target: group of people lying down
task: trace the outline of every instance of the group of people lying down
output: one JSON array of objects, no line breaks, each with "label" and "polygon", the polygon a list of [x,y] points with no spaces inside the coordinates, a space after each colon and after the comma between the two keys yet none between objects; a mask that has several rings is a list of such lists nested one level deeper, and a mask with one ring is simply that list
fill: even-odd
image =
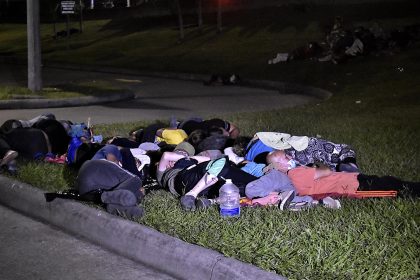
[{"label": "group of people lying down", "polygon": [[122,213],[131,217],[140,217],[145,213],[139,204],[151,186],[157,186],[180,198],[181,207],[188,212],[218,204],[219,188],[229,179],[239,188],[244,205],[276,205],[283,210],[288,208],[292,210],[322,204],[334,208],[341,207],[337,198],[344,197],[359,198],[404,195],[418,197],[420,192],[420,182],[406,182],[391,176],[380,177],[361,173],[357,164],[355,151],[348,144],[339,144],[315,137],[297,136],[279,132],[258,132],[252,137],[241,136],[237,126],[225,120],[193,118],[180,122],[172,120],[170,124],[156,123],[130,132],[128,137],[116,136],[101,142],[101,137],[95,137],[89,127],[83,124],[75,124],[70,121],[58,121],[53,114],[45,114],[28,121],[18,120],[8,120],[0,127],[0,156],[2,169],[8,169],[18,156],[31,159],[48,159],[52,162],[62,163],[77,170],[77,176],[74,188],[78,198],[102,203],[110,213]]}]

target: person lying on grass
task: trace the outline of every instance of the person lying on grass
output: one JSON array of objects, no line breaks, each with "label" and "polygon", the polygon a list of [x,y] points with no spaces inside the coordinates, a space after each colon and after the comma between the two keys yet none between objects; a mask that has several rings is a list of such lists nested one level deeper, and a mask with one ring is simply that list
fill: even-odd
[{"label": "person lying on grass", "polygon": [[290,168],[290,158],[283,150],[277,150],[267,154],[267,162],[271,168],[287,174],[299,195],[308,195],[320,198],[328,196],[340,197],[344,196],[353,197],[358,197],[358,191],[396,191],[400,194],[405,192],[409,195],[415,197],[419,197],[420,191],[420,182],[406,182],[392,176],[385,176],[381,177],[373,175],[367,175],[357,172],[336,172],[326,168],[300,167]]},{"label": "person lying on grass", "polygon": [[233,147],[233,151],[240,156],[242,156],[247,160],[266,164],[266,157],[269,152],[276,150],[284,150],[289,157],[290,163],[305,166],[309,166],[319,162],[327,166],[332,170],[343,171],[358,172],[358,168],[356,164],[356,153],[348,144],[338,144],[319,138],[304,136],[291,136],[290,134],[277,132],[258,132],[251,141],[244,146],[244,142],[237,138],[237,142]]},{"label": "person lying on grass", "polygon": [[205,120],[200,119],[202,118],[191,118],[185,120],[178,124],[178,128],[182,129],[189,135],[196,130],[201,130],[205,131],[209,133],[214,128],[218,128],[222,130],[224,135],[230,138],[235,139],[240,135],[240,131],[238,127],[234,124],[228,121],[216,118]]},{"label": "person lying on grass", "polygon": [[96,194],[100,197],[100,201],[105,204],[107,212],[114,214],[122,213],[132,218],[143,216],[144,212],[143,208],[138,204],[144,196],[144,191],[142,188],[142,180],[137,176],[122,168],[115,159],[109,160],[105,158],[101,159],[96,159],[85,161],[78,172],[76,183],[76,188],[80,195]]},{"label": "person lying on grass", "polygon": [[[212,160],[208,157],[204,156],[190,156],[194,154],[194,148],[187,142],[183,142],[172,152],[165,152],[162,156],[157,168],[157,180],[160,185],[168,190],[173,194],[177,196],[181,196],[180,201],[182,208],[187,211],[193,211],[197,208],[205,208],[216,202],[208,198],[217,198],[219,189],[223,184],[226,179],[231,179],[234,184],[239,188],[241,196],[245,196],[245,187],[248,183],[258,178],[243,171],[224,157]],[[294,191],[288,190],[281,198],[279,206],[286,207],[294,197]]]},{"label": "person lying on grass", "polygon": [[0,168],[4,168],[14,175],[17,171],[17,168],[15,159],[19,156],[21,158],[42,160],[46,157],[55,157],[55,155],[61,155],[66,153],[70,138],[62,122],[55,119],[55,116],[51,114],[44,114],[27,121],[21,120],[8,120],[3,123],[0,128]]},{"label": "person lying on grass", "polygon": [[146,164],[150,164],[150,158],[147,154],[147,151],[143,150],[139,148],[125,148],[110,144],[105,144],[102,148],[98,150],[92,158],[94,160],[105,159],[112,162],[116,163],[124,169],[137,176],[143,180],[144,178],[143,168]]}]

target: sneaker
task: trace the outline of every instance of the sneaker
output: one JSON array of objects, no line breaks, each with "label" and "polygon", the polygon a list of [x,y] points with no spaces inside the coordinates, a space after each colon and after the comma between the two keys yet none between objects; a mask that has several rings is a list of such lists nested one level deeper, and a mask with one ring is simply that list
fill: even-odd
[{"label": "sneaker", "polygon": [[18,157],[18,152],[12,150],[8,150],[10,151],[7,151],[3,158],[1,159],[0,166],[8,165],[9,163]]},{"label": "sneaker", "polygon": [[124,215],[128,217],[129,218],[138,218],[143,216],[144,214],[144,209],[140,206],[124,206],[116,204],[107,204],[106,207],[107,212],[114,215]]},{"label": "sneaker", "polygon": [[136,197],[134,193],[128,190],[120,189],[112,191],[106,191],[101,194],[101,201],[106,204],[117,204],[119,205],[128,207],[129,206],[134,206],[138,203],[138,199]]},{"label": "sneaker", "polygon": [[180,201],[182,209],[186,211],[195,211],[196,207],[195,203],[196,199],[194,196],[189,195],[185,195],[180,198]]},{"label": "sneaker", "polygon": [[338,165],[338,171],[341,172],[349,172],[356,173],[360,172],[357,165],[353,163],[343,163]]},{"label": "sneaker", "polygon": [[295,195],[295,191],[293,190],[289,190],[291,191],[286,191],[281,193],[280,196],[280,201],[278,205],[278,206],[280,210],[284,210],[288,209],[291,202],[294,199]]},{"label": "sneaker", "polygon": [[305,201],[301,202],[294,202],[290,203],[289,208],[287,208],[291,211],[297,212],[298,211],[306,210],[313,207],[313,204]]},{"label": "sneaker", "polygon": [[197,209],[205,209],[210,207],[216,203],[214,199],[209,199],[202,197],[196,199],[195,205]]},{"label": "sneaker", "polygon": [[324,62],[331,61],[332,59],[332,55],[330,54],[328,55],[327,55],[323,57],[318,59],[319,62]]},{"label": "sneaker", "polygon": [[10,161],[7,165],[7,170],[10,175],[15,176],[17,175],[18,171],[17,163],[16,160],[14,160]]},{"label": "sneaker", "polygon": [[341,204],[339,200],[331,198],[332,197],[326,197],[321,200],[320,199],[320,204],[327,208],[334,209],[339,209],[341,208]]}]

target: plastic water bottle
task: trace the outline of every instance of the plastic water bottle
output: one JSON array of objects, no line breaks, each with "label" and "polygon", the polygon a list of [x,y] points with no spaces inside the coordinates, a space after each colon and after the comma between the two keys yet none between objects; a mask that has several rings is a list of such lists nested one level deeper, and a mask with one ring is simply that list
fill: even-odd
[{"label": "plastic water bottle", "polygon": [[219,193],[220,215],[223,217],[239,217],[240,215],[240,196],[238,187],[232,183],[231,179],[227,179],[224,185],[220,188]]}]

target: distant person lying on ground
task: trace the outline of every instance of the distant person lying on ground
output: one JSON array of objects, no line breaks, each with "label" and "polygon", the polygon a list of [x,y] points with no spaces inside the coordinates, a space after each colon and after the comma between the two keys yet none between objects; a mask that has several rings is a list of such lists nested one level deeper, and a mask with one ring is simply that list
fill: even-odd
[{"label": "distant person lying on ground", "polygon": [[15,171],[16,166],[12,163],[19,155],[24,158],[31,159],[36,159],[48,156],[62,155],[66,153],[70,138],[65,128],[61,122],[56,120],[54,115],[50,114],[46,115],[42,115],[28,121],[16,120],[8,120],[0,127],[0,156],[1,160],[0,165],[3,167],[7,167],[10,172],[12,168]]},{"label": "distant person lying on ground", "polygon": [[209,86],[231,85],[237,85],[241,83],[241,80],[239,76],[235,74],[224,75],[222,74],[213,74],[208,81],[206,81],[202,84]]},{"label": "distant person lying on ground", "polygon": [[186,132],[182,128],[176,127],[176,124],[170,125],[166,125],[162,123],[158,122],[150,125],[143,129],[136,131],[132,133],[136,140],[141,143],[147,142],[151,142],[160,145],[171,145],[175,146],[180,143],[184,141],[188,136]]},{"label": "distant person lying on ground", "polygon": [[[391,55],[395,52],[398,52],[410,46],[416,41],[420,39],[420,24],[408,25],[398,29],[391,30],[387,32],[376,22],[368,28],[361,26],[349,28],[344,26],[343,18],[338,16],[334,18],[334,23],[326,36],[325,41],[319,44],[315,42],[310,42],[304,46],[299,47],[288,53],[277,53],[276,57],[268,61],[268,64],[275,64],[280,62],[284,62],[301,59],[316,59],[321,62],[330,61],[337,64],[345,62],[353,57],[368,55],[372,53],[376,55],[384,54]],[[325,45],[325,49],[320,47]]]},{"label": "distant person lying on ground", "polygon": [[173,145],[177,145],[185,140],[188,136],[183,129],[165,127],[167,128],[161,128],[156,131],[156,138],[155,142],[158,143],[165,142],[166,144]]},{"label": "distant person lying on ground", "polygon": [[[29,120],[8,120],[1,125],[1,134],[7,134],[10,142],[9,144],[24,149],[23,144],[30,141],[30,136],[25,137],[25,134],[28,134],[26,128],[32,128],[41,130],[45,134],[49,152],[57,155],[61,155],[66,153],[68,145],[69,145],[70,137],[66,128],[67,121],[58,121],[53,114],[44,114]],[[23,151],[22,156],[29,154],[30,152]],[[29,158],[33,158],[31,155]]]},{"label": "distant person lying on ground", "polygon": [[219,127],[213,127],[208,131],[199,129],[195,130],[188,136],[187,140],[195,149],[198,154],[204,151],[213,150],[217,150],[221,152],[225,149],[229,142],[233,142],[233,140],[229,138],[226,134],[224,130]]},{"label": "distant person lying on ground", "polygon": [[215,118],[207,120],[204,120],[200,118],[191,118],[183,121],[179,123],[177,127],[184,130],[189,136],[193,131],[198,130],[202,130],[210,134],[211,130],[215,127],[221,128],[224,132],[223,134],[233,139],[237,138],[241,132],[238,127],[232,123],[221,119]]},{"label": "distant person lying on ground", "polygon": [[315,196],[320,198],[328,196],[333,196],[338,197],[342,196],[357,197],[357,191],[396,191],[400,194],[404,192],[414,197],[418,197],[420,193],[420,182],[406,182],[391,176],[386,176],[382,177],[371,175],[367,175],[357,172],[335,172],[327,168],[318,168],[302,167],[290,168],[289,159],[284,151],[273,151],[267,155],[267,162],[273,168],[287,174],[299,195],[306,195]]}]

